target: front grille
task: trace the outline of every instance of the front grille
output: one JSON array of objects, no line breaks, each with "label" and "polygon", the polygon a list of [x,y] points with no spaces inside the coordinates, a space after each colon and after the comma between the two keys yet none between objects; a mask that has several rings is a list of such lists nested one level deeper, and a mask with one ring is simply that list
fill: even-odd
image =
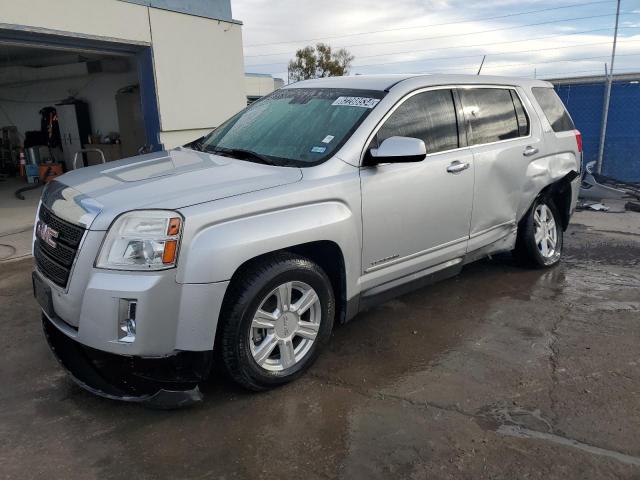
[{"label": "front grille", "polygon": [[39,246],[43,252],[65,267],[71,267],[77,251],[73,248],[66,246],[62,243],[58,241],[56,242],[57,244],[55,248],[44,242],[40,241]]},{"label": "front grille", "polygon": [[63,242],[71,247],[78,247],[84,233],[84,228],[80,226],[70,223],[58,217],[46,207],[43,204],[40,209],[39,216],[40,220],[47,224],[50,227],[59,232],[59,237]]},{"label": "front grille", "polygon": [[42,240],[37,233],[34,248],[34,256],[39,270],[48,278],[56,284],[62,287],[66,287],[74,260],[76,256],[79,245],[84,234],[84,228],[70,223],[58,217],[45,206],[41,204],[39,216],[39,221],[58,232],[58,236],[53,239],[56,245],[55,248]]},{"label": "front grille", "polygon": [[39,270],[47,277],[59,286],[65,287],[69,276],[70,270],[57,263],[42,251],[40,244],[41,242],[36,242],[34,249],[34,256]]}]

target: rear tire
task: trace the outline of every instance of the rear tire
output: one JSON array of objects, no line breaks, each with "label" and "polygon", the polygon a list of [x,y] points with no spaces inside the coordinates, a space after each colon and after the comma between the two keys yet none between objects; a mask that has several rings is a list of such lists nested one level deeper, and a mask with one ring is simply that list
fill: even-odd
[{"label": "rear tire", "polygon": [[524,266],[535,268],[548,268],[557,264],[561,259],[563,244],[563,229],[560,223],[561,217],[557,208],[552,199],[545,197],[539,197],[519,223],[516,246],[513,252],[517,261]]},{"label": "rear tire", "polygon": [[261,391],[287,383],[299,377],[312,365],[330,336],[335,314],[335,302],[332,285],[327,275],[318,265],[303,257],[287,253],[281,253],[258,261],[243,271],[232,281],[221,315],[222,322],[218,345],[225,371],[235,382],[250,390]]}]

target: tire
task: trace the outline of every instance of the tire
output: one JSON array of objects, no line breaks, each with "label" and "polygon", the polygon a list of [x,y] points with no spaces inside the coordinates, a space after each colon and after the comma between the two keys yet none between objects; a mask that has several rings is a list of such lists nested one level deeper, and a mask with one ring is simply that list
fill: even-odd
[{"label": "tire", "polygon": [[[552,199],[545,197],[539,197],[519,223],[516,244],[514,255],[516,259],[521,265],[533,268],[548,268],[557,264],[561,258],[563,246],[563,229],[560,223],[561,217],[557,208]],[[551,223],[543,218],[551,216]],[[546,231],[540,224],[546,224]],[[555,247],[552,241],[555,238]]]},{"label": "tire", "polygon": [[[335,313],[335,300],[332,285],[326,273],[317,265],[304,257],[287,253],[282,253],[259,260],[241,271],[232,281],[222,309],[222,322],[217,344],[225,372],[233,381],[250,390],[260,391],[279,386],[294,380],[304,373],[313,363],[328,340],[332,329]],[[313,292],[318,299],[305,310],[300,300],[306,295],[306,304],[314,300]],[[289,309],[282,300],[290,297]],[[260,307],[260,319],[255,318]]]}]

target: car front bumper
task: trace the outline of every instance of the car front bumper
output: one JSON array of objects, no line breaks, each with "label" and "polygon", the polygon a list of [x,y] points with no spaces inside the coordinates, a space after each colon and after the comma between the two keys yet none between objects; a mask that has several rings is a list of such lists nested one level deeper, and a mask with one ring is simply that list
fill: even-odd
[{"label": "car front bumper", "polygon": [[[96,269],[89,262],[78,262],[71,277],[68,289],[63,289],[54,284],[36,268],[33,273],[34,292],[43,311],[65,334],[84,346],[107,352],[121,355],[147,357],[158,357],[170,355],[177,351],[207,351],[213,348],[218,320],[228,282],[201,284],[176,283],[174,269],[157,272],[121,272]],[[134,340],[123,341],[120,328],[126,315],[122,308],[123,302],[136,302],[136,331]]]},{"label": "car front bumper", "polygon": [[203,398],[198,385],[207,378],[212,366],[213,351],[191,352],[184,351],[161,357],[144,357],[114,354],[85,346],[64,333],[58,326],[58,319],[52,320],[43,313],[42,320],[44,334],[53,353],[75,382],[83,388],[97,395],[111,399],[138,403],[157,408],[168,409],[184,407],[198,402]]},{"label": "car front bumper", "polygon": [[[198,385],[209,374],[218,319],[228,282],[205,284],[180,284],[175,281],[175,271],[171,270],[151,273],[101,271],[84,262],[77,265],[67,290],[55,285],[36,268],[33,273],[34,294],[43,311],[43,326],[49,345],[60,362],[80,386],[98,395],[108,398],[142,403],[161,408],[174,408],[194,403],[202,398]],[[134,340],[123,341],[119,328],[122,315],[119,306],[123,298],[137,301],[136,330]]]}]

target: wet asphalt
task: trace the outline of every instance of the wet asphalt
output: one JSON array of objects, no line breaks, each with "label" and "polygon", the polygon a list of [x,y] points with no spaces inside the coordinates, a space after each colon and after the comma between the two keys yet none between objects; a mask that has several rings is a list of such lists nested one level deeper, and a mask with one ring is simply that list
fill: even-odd
[{"label": "wet asphalt", "polygon": [[513,265],[508,256],[468,265],[460,276],[405,296],[364,313],[335,329],[329,346],[305,377],[293,384],[262,394],[247,393],[220,378],[205,386],[206,400],[196,407],[166,413],[97,398],[75,386],[56,363],[41,334],[39,311],[31,297],[30,260],[0,264],[0,478],[208,478],[401,479],[491,478],[574,479],[640,478],[640,234],[607,232],[574,223],[565,236],[565,260],[551,271],[526,271]]}]

